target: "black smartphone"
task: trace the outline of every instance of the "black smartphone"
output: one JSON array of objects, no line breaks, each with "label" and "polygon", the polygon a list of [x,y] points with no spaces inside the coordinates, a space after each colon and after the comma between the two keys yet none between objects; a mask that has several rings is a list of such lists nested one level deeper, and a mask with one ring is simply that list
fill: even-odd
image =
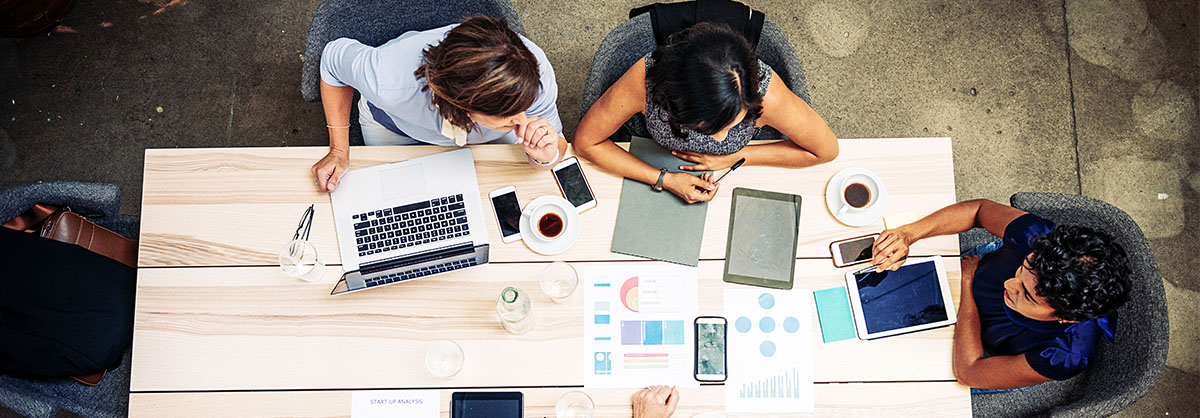
[{"label": "black smartphone", "polygon": [[581,213],[596,206],[596,201],[589,184],[584,176],[579,161],[574,157],[568,157],[553,167],[553,173],[556,181],[564,197]]},{"label": "black smartphone", "polygon": [[862,263],[872,259],[873,257],[873,245],[879,234],[868,235],[835,241],[830,245],[831,253],[835,267],[839,268]]},{"label": "black smartphone", "polygon": [[727,379],[726,363],[726,346],[727,340],[726,333],[727,321],[724,317],[710,316],[696,317],[695,324],[695,380],[703,382],[723,382]]}]

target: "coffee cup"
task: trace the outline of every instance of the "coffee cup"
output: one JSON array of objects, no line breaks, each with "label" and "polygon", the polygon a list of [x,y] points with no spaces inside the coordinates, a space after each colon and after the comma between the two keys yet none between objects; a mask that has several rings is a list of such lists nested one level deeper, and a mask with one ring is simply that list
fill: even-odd
[{"label": "coffee cup", "polygon": [[880,197],[878,180],[875,177],[864,173],[856,173],[846,177],[842,182],[839,188],[839,195],[842,206],[837,213],[841,215],[851,212],[861,212],[869,209],[876,204]]},{"label": "coffee cup", "polygon": [[567,214],[565,210],[558,205],[546,203],[536,207],[529,211],[529,222],[532,229],[537,238],[547,242],[551,242],[559,239],[565,235],[567,224]]}]

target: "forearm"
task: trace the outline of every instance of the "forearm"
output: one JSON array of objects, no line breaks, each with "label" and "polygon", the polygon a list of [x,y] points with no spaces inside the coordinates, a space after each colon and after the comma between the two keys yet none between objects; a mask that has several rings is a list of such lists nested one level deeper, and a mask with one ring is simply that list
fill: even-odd
[{"label": "forearm", "polygon": [[[609,140],[604,141],[587,146],[577,146],[574,151],[579,156],[590,161],[605,171],[651,185],[656,184],[660,173],[660,168],[651,166]],[[576,144],[581,143],[577,135]]]},{"label": "forearm", "polygon": [[[803,148],[788,139],[767,144],[745,146],[739,153],[746,161],[745,165],[771,166],[789,168],[798,168],[807,167],[827,162],[833,158],[828,151],[824,152],[819,156],[811,151]],[[836,147],[831,153],[836,156]]]},{"label": "forearm", "polygon": [[977,199],[953,204],[943,208],[913,223],[899,227],[910,239],[910,243],[929,237],[961,233],[968,230],[977,225],[976,218],[980,208],[985,202],[992,203],[983,199]]},{"label": "forearm", "polygon": [[960,293],[960,302],[953,337],[953,369],[956,377],[961,381],[971,378],[967,374],[976,361],[984,358],[984,350],[982,345],[979,316],[970,285],[970,281],[963,281]]},{"label": "forearm", "polygon": [[334,86],[321,81],[320,88],[323,108],[330,140],[330,150],[340,150],[349,152],[349,130],[351,109],[354,91],[353,87],[343,86]]}]

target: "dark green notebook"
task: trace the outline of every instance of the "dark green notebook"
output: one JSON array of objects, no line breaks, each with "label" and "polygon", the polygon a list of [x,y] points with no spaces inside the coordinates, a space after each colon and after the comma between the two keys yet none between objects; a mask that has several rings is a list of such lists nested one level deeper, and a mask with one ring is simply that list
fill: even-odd
[{"label": "dark green notebook", "polygon": [[[707,209],[708,202],[689,204],[667,190],[659,192],[652,190],[651,185],[624,178],[621,193],[611,251],[618,253],[654,259],[697,267]],[[630,144],[629,152],[656,168],[666,168],[670,171],[679,172],[679,166],[694,164],[675,157],[651,139],[634,136]],[[699,176],[704,173],[683,171]]]}]

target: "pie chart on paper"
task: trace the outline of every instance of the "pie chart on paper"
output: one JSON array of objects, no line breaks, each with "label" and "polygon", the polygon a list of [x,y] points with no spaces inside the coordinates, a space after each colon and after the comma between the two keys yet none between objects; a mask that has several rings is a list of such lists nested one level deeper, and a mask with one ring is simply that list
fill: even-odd
[{"label": "pie chart on paper", "polygon": [[638,277],[636,276],[626,280],[622,285],[620,289],[620,299],[625,308],[633,312],[639,312],[639,292]]}]

